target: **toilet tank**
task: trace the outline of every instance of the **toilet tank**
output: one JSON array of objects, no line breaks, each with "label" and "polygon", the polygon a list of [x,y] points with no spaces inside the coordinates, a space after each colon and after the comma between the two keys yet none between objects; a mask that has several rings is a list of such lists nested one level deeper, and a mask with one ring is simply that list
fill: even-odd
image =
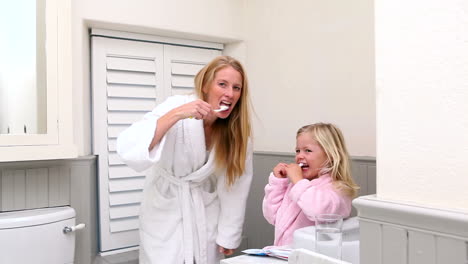
[{"label": "toilet tank", "polygon": [[63,233],[65,227],[73,227],[75,224],[75,209],[68,207],[59,207],[17,211],[0,213],[0,263],[9,264],[25,264],[36,263],[59,264],[66,264],[73,263],[75,242],[75,232]]}]

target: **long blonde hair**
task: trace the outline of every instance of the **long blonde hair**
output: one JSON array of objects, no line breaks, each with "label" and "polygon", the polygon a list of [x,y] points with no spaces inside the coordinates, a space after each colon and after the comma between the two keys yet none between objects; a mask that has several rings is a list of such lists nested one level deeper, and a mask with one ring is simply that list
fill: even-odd
[{"label": "long blonde hair", "polygon": [[296,137],[303,133],[309,133],[318,143],[327,156],[326,167],[321,170],[324,172],[330,173],[335,188],[344,194],[352,198],[357,195],[359,188],[354,181],[351,174],[349,155],[347,150],[342,132],[334,125],[326,123],[318,123],[304,126],[299,129]]},{"label": "long blonde hair", "polygon": [[209,85],[214,81],[215,75],[219,70],[230,66],[240,73],[242,78],[242,85],[240,98],[228,118],[224,119],[218,118],[212,126],[212,130],[211,139],[213,143],[212,145],[215,151],[215,162],[217,169],[226,169],[227,184],[230,186],[245,172],[245,163],[247,155],[248,141],[251,135],[251,129],[249,109],[250,109],[249,88],[246,74],[240,62],[229,56],[218,56],[201,70],[195,77],[195,89],[198,97],[206,101],[206,96],[203,92],[203,88]]}]

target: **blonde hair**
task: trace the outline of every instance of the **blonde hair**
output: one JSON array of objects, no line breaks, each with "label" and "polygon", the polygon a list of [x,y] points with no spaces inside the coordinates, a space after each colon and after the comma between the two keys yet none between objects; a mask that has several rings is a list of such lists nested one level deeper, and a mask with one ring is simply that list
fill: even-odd
[{"label": "blonde hair", "polygon": [[311,135],[318,143],[327,156],[326,167],[321,170],[321,173],[330,173],[335,188],[344,194],[352,198],[357,195],[359,188],[354,181],[351,174],[349,155],[345,143],[344,138],[340,130],[334,125],[326,123],[317,123],[315,124],[307,125],[300,128],[297,132],[297,137],[303,133],[310,133]]},{"label": "blonde hair", "polygon": [[231,67],[240,73],[242,78],[242,85],[240,98],[228,118],[224,119],[218,118],[212,126],[212,130],[211,139],[213,143],[212,145],[215,150],[215,163],[217,169],[226,169],[227,184],[230,186],[245,172],[245,162],[247,155],[248,141],[251,134],[251,129],[249,109],[250,109],[249,89],[246,74],[240,62],[229,56],[218,56],[201,70],[195,77],[195,90],[198,97],[206,101],[206,96],[203,92],[203,88],[211,84],[214,80],[215,76],[218,71],[227,67]]}]

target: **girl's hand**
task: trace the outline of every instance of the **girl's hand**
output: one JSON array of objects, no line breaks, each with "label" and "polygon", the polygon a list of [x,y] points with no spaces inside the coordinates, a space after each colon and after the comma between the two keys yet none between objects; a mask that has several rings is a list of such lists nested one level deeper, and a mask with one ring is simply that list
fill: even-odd
[{"label": "girl's hand", "polygon": [[218,248],[219,252],[227,256],[232,255],[234,253],[234,249],[227,249],[221,246],[218,246]]},{"label": "girl's hand", "polygon": [[211,111],[211,105],[204,101],[200,99],[198,99],[194,101],[180,106],[174,109],[175,113],[176,112],[180,119],[190,118],[194,118],[198,120],[205,119]]},{"label": "girl's hand", "polygon": [[302,174],[302,169],[299,165],[295,163],[291,163],[286,166],[286,174],[287,176],[293,184],[294,184],[303,179],[305,179],[304,178]]},{"label": "girl's hand", "polygon": [[274,167],[273,172],[274,176],[278,178],[285,178],[287,177],[286,168],[287,164],[285,163],[279,163]]}]

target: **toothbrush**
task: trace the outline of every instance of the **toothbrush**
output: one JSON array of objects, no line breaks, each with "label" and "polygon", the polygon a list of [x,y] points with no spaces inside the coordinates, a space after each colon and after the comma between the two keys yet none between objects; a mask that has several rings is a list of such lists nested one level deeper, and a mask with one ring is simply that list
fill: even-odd
[{"label": "toothbrush", "polygon": [[298,166],[302,168],[305,164],[301,162],[301,163],[298,164]]},{"label": "toothbrush", "polygon": [[225,105],[221,105],[219,109],[212,110],[215,112],[219,112],[227,110],[229,107]]}]

